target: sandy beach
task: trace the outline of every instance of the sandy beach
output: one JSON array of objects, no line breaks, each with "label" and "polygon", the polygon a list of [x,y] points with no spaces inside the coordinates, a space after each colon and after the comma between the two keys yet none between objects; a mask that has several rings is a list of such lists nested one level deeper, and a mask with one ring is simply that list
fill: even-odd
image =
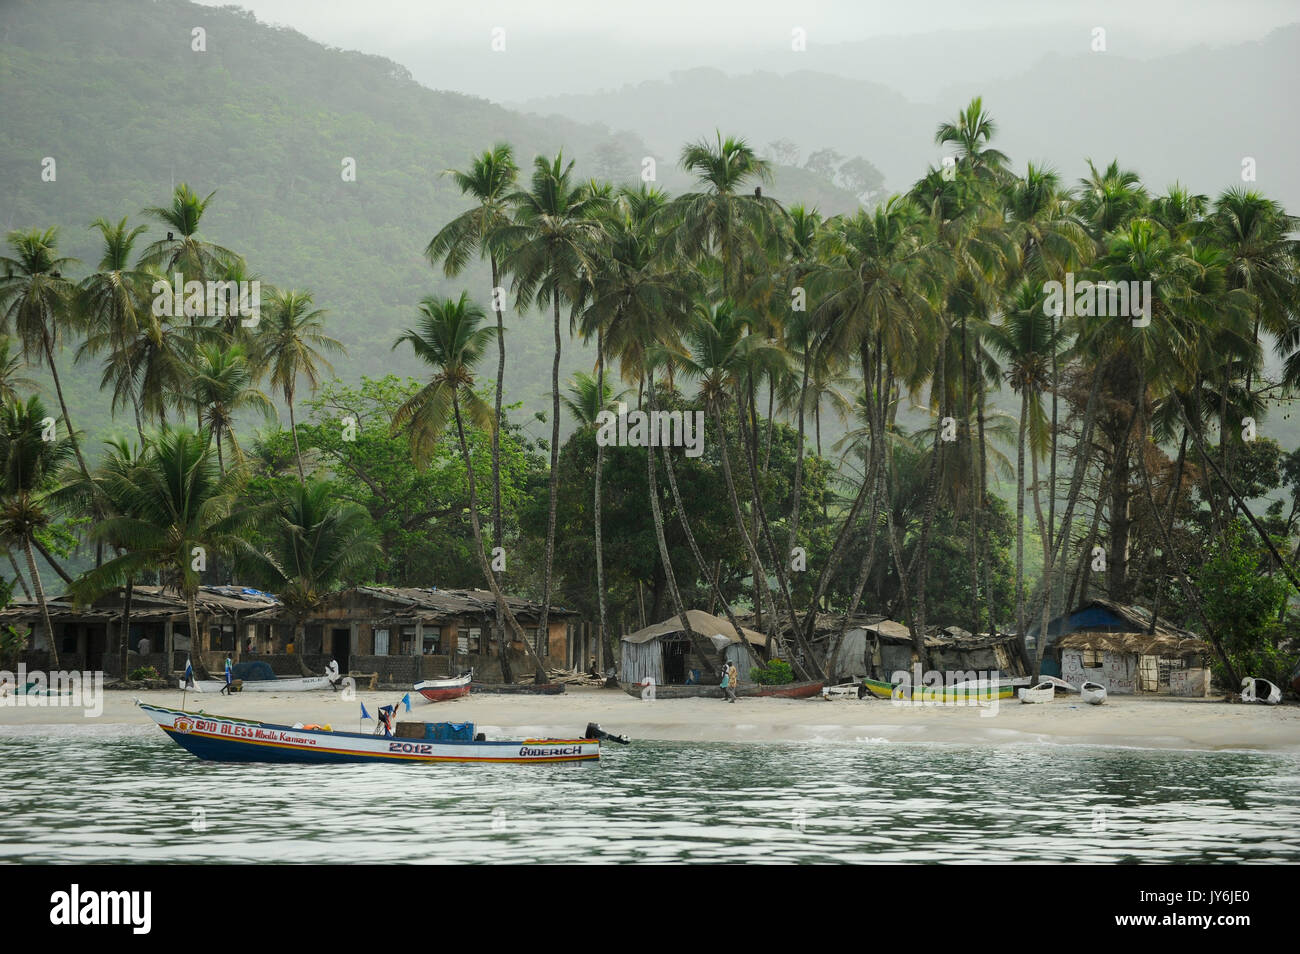
[{"label": "sandy beach", "polygon": [[[572,737],[592,721],[635,740],[764,742],[768,741],[913,742],[1000,744],[1037,743],[1213,750],[1300,751],[1300,707],[1229,704],[1220,699],[1192,700],[1151,697],[1113,697],[1101,706],[1082,705],[1077,695],[1060,696],[1052,703],[1032,706],[1002,699],[995,713],[980,707],[900,706],[885,700],[852,701],[743,699],[734,704],[708,699],[641,701],[621,691],[577,688],[558,696],[477,695],[431,705],[413,694],[411,713],[400,713],[399,719],[434,721],[473,721],[491,737]],[[331,692],[243,694],[232,697],[187,694],[185,705],[188,709],[279,723],[329,723],[336,729],[357,731],[361,701],[370,713],[403,697],[401,689],[360,693],[350,702]],[[101,714],[91,719],[79,709],[48,706],[0,706],[0,735],[63,733],[68,727],[136,726],[156,732],[151,721],[133,706],[134,693],[106,690]],[[182,704],[179,691],[139,692],[141,700],[171,707]],[[367,720],[361,727],[370,732],[375,722]]]}]

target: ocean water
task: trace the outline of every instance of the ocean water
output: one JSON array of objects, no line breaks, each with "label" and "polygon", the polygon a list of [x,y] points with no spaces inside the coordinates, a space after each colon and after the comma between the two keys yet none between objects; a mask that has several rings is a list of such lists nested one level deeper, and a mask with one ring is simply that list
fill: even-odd
[{"label": "ocean water", "polygon": [[0,862],[50,863],[269,862],[741,862],[1300,862],[1300,755],[1038,746],[987,746],[875,742],[799,744],[634,742],[630,747],[607,746],[601,763],[564,766],[230,765],[197,761],[152,727],[108,727],[0,736]]}]

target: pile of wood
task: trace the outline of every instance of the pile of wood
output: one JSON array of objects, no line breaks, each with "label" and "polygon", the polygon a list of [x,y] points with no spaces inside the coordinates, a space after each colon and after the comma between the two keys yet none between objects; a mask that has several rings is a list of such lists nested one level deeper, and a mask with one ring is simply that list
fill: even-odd
[{"label": "pile of wood", "polygon": [[550,669],[548,673],[548,682],[558,683],[568,686],[579,686],[599,688],[605,686],[605,680],[604,676],[592,677],[586,673],[568,669]]}]

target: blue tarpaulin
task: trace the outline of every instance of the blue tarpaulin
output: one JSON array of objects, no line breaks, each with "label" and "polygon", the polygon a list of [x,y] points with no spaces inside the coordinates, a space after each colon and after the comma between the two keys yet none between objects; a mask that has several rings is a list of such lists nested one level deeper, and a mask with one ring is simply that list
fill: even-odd
[{"label": "blue tarpaulin", "polygon": [[473,741],[475,727],[473,723],[425,723],[425,738],[434,741]]}]

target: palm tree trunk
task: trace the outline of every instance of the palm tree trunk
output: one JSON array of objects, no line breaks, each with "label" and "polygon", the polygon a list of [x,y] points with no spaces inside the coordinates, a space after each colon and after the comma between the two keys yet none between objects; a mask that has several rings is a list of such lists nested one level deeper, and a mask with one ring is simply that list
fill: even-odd
[{"label": "palm tree trunk", "polygon": [[[530,642],[505,600],[485,553],[478,511],[474,471],[465,433],[457,395],[453,393],[453,410],[456,423],[458,440],[466,471],[470,518],[475,540],[475,550],[486,581],[493,595],[499,617],[503,619],[517,640],[523,644],[527,653],[532,657],[539,682],[545,681],[545,668],[535,648]],[[506,658],[503,653],[502,659],[504,667]],[[539,633],[546,633],[545,629],[539,629]]]},{"label": "palm tree trunk", "polygon": [[[493,290],[493,309],[496,319],[498,354],[497,368],[494,386],[494,425],[491,434],[492,520],[493,549],[503,548],[504,530],[501,508],[500,475],[500,430],[502,426],[503,387],[506,356],[502,310],[495,291],[499,286],[499,265],[494,252],[489,255]],[[508,649],[503,622],[499,617],[492,622],[502,670],[502,681],[509,684],[513,680],[508,658]],[[494,571],[499,588],[502,583],[502,577],[499,571]]]},{"label": "palm tree trunk", "polygon": [[1029,399],[1029,387],[1024,387],[1021,392],[1021,405],[1018,435],[1017,470],[1016,556],[1016,588],[1015,593],[1017,630],[1022,656],[1028,660],[1025,593],[1024,588],[1024,539],[1025,505],[1025,460],[1027,429],[1030,404]]},{"label": "palm tree trunk", "polygon": [[19,584],[25,596],[28,600],[32,599],[32,595],[25,578],[21,572],[13,556],[12,551],[6,548],[6,555],[15,574],[15,578]]},{"label": "palm tree trunk", "polygon": [[[190,630],[191,657],[196,676],[205,680],[210,678],[210,673],[206,666],[203,654],[206,641],[205,634],[201,633],[198,623],[196,595],[194,591],[187,589],[185,593],[188,622]],[[302,645],[299,645],[299,659],[301,664]]]},{"label": "palm tree trunk", "polygon": [[89,474],[76,437],[75,430],[68,411],[54,357],[51,337],[47,327],[42,326],[42,332],[43,346],[47,362],[49,366],[65,424],[68,429],[69,437],[83,477],[89,480]]},{"label": "palm tree trunk", "polygon": [[921,631],[914,635],[914,639],[924,639],[926,622],[929,560],[929,541],[937,507],[939,484],[938,476],[942,451],[942,419],[946,398],[945,389],[947,344],[950,333],[945,329],[940,338],[936,363],[932,378],[931,395],[936,400],[941,419],[936,425],[928,471],[926,497],[921,527],[913,562],[918,564],[915,618],[915,627]]},{"label": "palm tree trunk", "polygon": [[[801,492],[802,487],[804,442],[805,434],[805,404],[809,372],[809,364],[812,359],[812,348],[806,348],[804,358],[801,383],[798,401],[798,413],[795,469],[792,493],[792,504],[789,543],[789,549],[792,550],[797,545],[799,525]],[[769,454],[770,452],[770,428],[769,430]]]},{"label": "palm tree trunk", "polygon": [[127,660],[129,648],[129,633],[134,579],[126,580],[119,638],[120,671],[122,680],[127,679]]},{"label": "palm tree trunk", "polygon": [[[550,453],[549,496],[547,530],[545,549],[542,603],[540,614],[539,631],[545,635],[549,622],[549,607],[551,595],[558,499],[558,474],[560,407],[559,373],[562,347],[560,300],[558,286],[552,290],[554,350],[552,370],[552,427]],[[538,670],[538,682],[545,682],[545,670]]]},{"label": "palm tree trunk", "polygon": [[292,388],[288,388],[285,392],[290,418],[296,459],[300,477],[300,482],[305,483],[305,476],[296,425],[294,402],[294,396]]},{"label": "palm tree trunk", "polygon": [[[604,444],[597,440],[594,485],[593,519],[595,539],[596,576],[599,628],[598,638],[604,645],[609,638],[603,560],[602,492]],[[597,386],[598,400],[603,410],[605,405],[603,329],[598,329],[597,340]],[[611,640],[606,646],[611,664],[617,665],[614,645]]]},{"label": "palm tree trunk", "polygon": [[[702,576],[709,582],[714,599],[720,602],[737,638],[753,660],[759,661],[756,653],[739,624],[729,603],[721,592],[717,579],[711,571],[700,549],[690,526],[686,510],[678,488],[670,447],[662,447],[664,464],[670,490],[679,519],[688,543]],[[652,383],[648,391],[651,409],[655,411],[657,404]],[[649,447],[647,451],[653,454],[653,448]]]},{"label": "palm tree trunk", "polygon": [[[648,444],[645,448],[647,457],[647,470],[649,497],[657,544],[670,598],[689,641],[701,658],[702,663],[713,667],[719,677],[726,659],[693,630],[680,594],[665,537],[664,524],[657,486],[654,448]],[[649,393],[653,395],[653,384],[651,380],[648,384]],[[711,658],[714,654],[721,660],[716,665]],[[653,397],[649,402],[653,408]]]},{"label": "palm tree trunk", "polygon": [[719,449],[724,479],[727,486],[734,519],[742,541],[749,557],[754,578],[756,624],[762,632],[762,594],[766,581],[766,577],[759,554],[745,525],[744,517],[740,507],[729,458],[729,444],[718,400],[712,400],[710,406],[718,429],[719,441]]},{"label": "palm tree trunk", "polygon": [[56,638],[48,610],[44,590],[36,564],[30,535],[24,538],[25,550],[29,573],[41,612],[49,649],[50,668],[56,670],[60,668],[60,664]]},{"label": "palm tree trunk", "polygon": [[[757,462],[758,449],[756,428],[753,433],[753,441],[746,440],[743,451],[749,468],[752,498],[751,504],[753,513],[757,518],[762,538],[777,577],[779,591],[787,616],[790,628],[803,659],[796,657],[793,661],[796,669],[807,679],[825,676],[799,626],[799,621],[794,609],[783,557],[777,550],[761,498]],[[775,628],[780,629],[779,616],[775,621]]]},{"label": "palm tree trunk", "polygon": [[984,595],[987,605],[989,633],[992,637],[997,634],[997,619],[991,569],[992,561],[989,557],[989,531],[987,519],[988,499],[987,483],[988,477],[987,446],[985,427],[986,393],[982,374],[977,374],[976,408],[977,434],[979,453],[979,471],[978,475],[979,507],[978,520],[984,532],[979,538],[981,569]]},{"label": "palm tree trunk", "polygon": [[967,554],[971,588],[970,595],[971,603],[970,632],[977,635],[980,629],[977,524],[978,520],[977,507],[978,477],[976,473],[976,451],[971,426],[971,409],[970,378],[968,362],[967,317],[963,314],[961,321],[962,425],[965,437],[964,449],[966,453],[969,483],[967,493],[969,528]]}]

